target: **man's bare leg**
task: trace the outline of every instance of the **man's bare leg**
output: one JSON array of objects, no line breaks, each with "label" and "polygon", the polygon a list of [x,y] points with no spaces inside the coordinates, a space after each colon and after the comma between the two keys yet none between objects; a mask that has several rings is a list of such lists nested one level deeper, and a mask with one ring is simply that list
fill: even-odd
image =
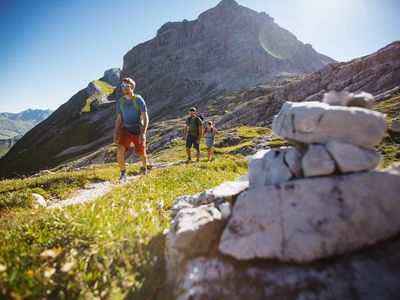
[{"label": "man's bare leg", "polygon": [[119,167],[121,171],[125,171],[125,154],[126,150],[125,146],[121,145],[118,145],[117,148],[117,159],[119,166]]},{"label": "man's bare leg", "polygon": [[187,160],[188,159],[189,160],[191,156],[191,152],[190,148],[186,147]]},{"label": "man's bare leg", "polygon": [[144,168],[147,168],[148,164],[148,157],[146,153],[146,151],[144,154],[140,155],[139,156],[141,160],[142,164]]}]

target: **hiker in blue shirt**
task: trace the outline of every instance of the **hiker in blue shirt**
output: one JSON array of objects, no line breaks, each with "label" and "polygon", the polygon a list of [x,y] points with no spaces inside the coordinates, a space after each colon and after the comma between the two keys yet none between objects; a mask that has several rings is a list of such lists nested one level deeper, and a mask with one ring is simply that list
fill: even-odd
[{"label": "hiker in blue shirt", "polygon": [[117,116],[114,134],[114,141],[117,146],[117,159],[121,172],[120,182],[126,182],[125,155],[132,142],[134,145],[134,152],[139,155],[143,165],[141,169],[141,173],[146,174],[147,172],[148,160],[146,152],[146,135],[149,121],[146,104],[142,97],[134,93],[136,85],[133,79],[129,78],[124,78],[121,85],[124,96],[116,102],[116,112]]}]

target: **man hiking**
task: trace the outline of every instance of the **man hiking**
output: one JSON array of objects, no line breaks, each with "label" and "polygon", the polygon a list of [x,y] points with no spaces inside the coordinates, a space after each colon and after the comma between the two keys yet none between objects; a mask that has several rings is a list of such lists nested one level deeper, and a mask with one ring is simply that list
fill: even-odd
[{"label": "man hiking", "polygon": [[196,149],[196,153],[197,161],[198,163],[200,156],[200,140],[202,136],[203,132],[202,126],[203,124],[201,119],[197,115],[196,108],[192,107],[189,110],[189,116],[186,120],[184,132],[184,138],[186,139],[186,143],[187,163],[191,162],[191,149],[192,145]]},{"label": "man hiking", "polygon": [[114,133],[114,142],[117,146],[117,159],[121,173],[119,182],[122,183],[127,181],[125,164],[125,154],[132,142],[134,145],[134,152],[139,155],[142,162],[141,173],[146,174],[147,172],[148,160],[146,152],[146,135],[149,121],[146,104],[142,97],[134,93],[136,85],[134,80],[130,78],[124,78],[121,85],[123,96],[116,103],[116,112],[117,116]]}]

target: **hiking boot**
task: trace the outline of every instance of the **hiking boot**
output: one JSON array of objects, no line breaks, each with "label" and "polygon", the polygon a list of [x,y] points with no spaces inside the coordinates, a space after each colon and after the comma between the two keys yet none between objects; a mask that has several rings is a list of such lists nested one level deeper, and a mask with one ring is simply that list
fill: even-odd
[{"label": "hiking boot", "polygon": [[191,163],[192,161],[190,157],[188,159],[187,157],[186,163]]},{"label": "hiking boot", "polygon": [[141,167],[140,170],[140,174],[145,175],[149,172],[148,171],[146,167]]},{"label": "hiking boot", "polygon": [[127,181],[127,177],[125,173],[122,173],[120,179],[119,178],[119,183],[126,183]]}]

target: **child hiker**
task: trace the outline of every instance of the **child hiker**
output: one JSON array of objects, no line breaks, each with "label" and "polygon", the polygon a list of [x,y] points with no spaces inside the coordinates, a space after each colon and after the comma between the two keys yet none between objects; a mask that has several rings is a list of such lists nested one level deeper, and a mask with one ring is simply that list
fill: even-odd
[{"label": "child hiker", "polygon": [[213,151],[213,147],[215,140],[215,136],[220,134],[220,132],[214,127],[212,122],[210,121],[208,121],[205,130],[205,140],[208,152],[208,162],[215,159]]}]

